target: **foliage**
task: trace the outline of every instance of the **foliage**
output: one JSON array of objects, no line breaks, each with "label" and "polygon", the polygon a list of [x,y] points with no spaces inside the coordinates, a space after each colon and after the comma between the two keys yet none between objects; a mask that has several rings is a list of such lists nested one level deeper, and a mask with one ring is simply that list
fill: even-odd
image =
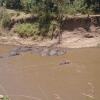
[{"label": "foliage", "polygon": [[[17,27],[16,32],[22,37],[26,37],[33,36],[35,33],[44,36],[50,36],[55,32],[56,28],[59,29],[59,32],[57,32],[59,35],[58,34],[59,38],[62,31],[62,29],[63,19],[65,14],[74,14],[74,15],[78,13],[82,14],[86,14],[94,11],[97,12],[97,11],[100,12],[100,0],[68,0],[70,2],[67,2],[67,0],[4,0],[0,0],[0,6],[4,6],[11,9],[17,9],[24,10],[24,11],[29,13],[30,12],[37,15],[39,19],[37,23],[38,23],[38,25],[32,24],[21,24],[18,26]],[[0,14],[0,23],[5,27],[9,26],[9,23],[10,19],[8,15],[5,11],[1,11]],[[55,24],[51,22],[56,22],[56,24]],[[36,32],[34,32],[34,29],[36,29]]]},{"label": "foliage", "polygon": [[79,0],[75,1],[74,7],[75,5],[75,10],[80,13],[85,13],[86,9],[86,5],[84,5],[84,0]]},{"label": "foliage", "polygon": [[[69,13],[72,12],[81,11],[81,9],[83,13],[87,8],[90,9],[94,10],[95,11],[99,11],[100,13],[100,0],[0,0],[0,6],[6,5],[7,8],[16,9],[21,9],[21,8],[28,12],[29,11],[30,11],[34,8],[38,8],[40,5],[42,9],[44,5],[44,7],[46,7],[46,3],[48,7],[46,8],[53,11],[57,9],[57,7],[64,7],[65,5],[68,6],[64,8],[66,8],[65,11],[69,11]],[[63,6],[61,6],[61,2],[63,2]],[[56,4],[58,5],[55,5]]]},{"label": "foliage", "polygon": [[9,27],[10,19],[10,17],[5,8],[0,8],[0,25],[5,28],[8,27]]},{"label": "foliage", "polygon": [[31,0],[21,0],[21,6],[24,11],[29,12],[31,11],[32,7]]},{"label": "foliage", "polygon": [[21,7],[21,0],[5,0],[6,7],[8,8],[17,9]]},{"label": "foliage", "polygon": [[87,4],[83,1],[85,0],[76,0],[72,3],[74,4],[65,4],[64,11],[65,15],[66,14],[74,15],[79,13],[83,14],[87,14],[87,13],[91,12],[91,9],[87,8]]},{"label": "foliage", "polygon": [[0,0],[0,6],[3,6],[4,0]]},{"label": "foliage", "polygon": [[34,2],[34,7],[35,5],[34,9],[35,8],[34,10],[38,13],[39,19],[38,24],[39,22],[39,30],[41,34],[39,35],[46,36],[47,36],[52,22],[54,19],[56,20],[59,26],[60,29],[61,19],[62,21],[63,12],[62,7],[63,9],[63,2],[64,4],[63,0],[62,1],[58,0],[38,0]]},{"label": "foliage", "polygon": [[9,100],[9,97],[8,96],[4,96],[2,100]]},{"label": "foliage", "polygon": [[38,24],[36,23],[32,24],[26,23],[22,24],[20,24],[16,26],[15,32],[18,34],[19,34],[20,37],[28,37],[36,35],[39,33],[38,28]]},{"label": "foliage", "polygon": [[87,8],[91,9],[96,12],[99,12],[100,14],[100,0],[84,0],[85,4],[87,4]]}]

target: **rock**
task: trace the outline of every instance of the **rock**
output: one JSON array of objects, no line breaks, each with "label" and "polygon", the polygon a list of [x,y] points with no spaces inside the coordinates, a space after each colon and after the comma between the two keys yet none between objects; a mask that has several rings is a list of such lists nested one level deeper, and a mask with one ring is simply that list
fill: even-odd
[{"label": "rock", "polygon": [[91,25],[90,28],[91,32],[96,32],[96,27],[93,25]]},{"label": "rock", "polygon": [[21,47],[16,47],[18,48],[15,48],[10,52],[9,57],[14,56],[20,55],[20,51]]},{"label": "rock", "polygon": [[38,54],[38,48],[33,48],[32,50],[32,54]]},{"label": "rock", "polygon": [[13,49],[12,48],[11,52],[20,52],[21,47],[17,47]]},{"label": "rock", "polygon": [[0,99],[3,99],[5,97],[2,95],[0,95]]},{"label": "rock", "polygon": [[32,51],[32,47],[24,46],[26,47],[21,47],[20,50],[20,52],[25,52]]},{"label": "rock", "polygon": [[13,51],[8,55],[11,56],[15,56],[20,55],[20,53],[15,51]]},{"label": "rock", "polygon": [[90,34],[85,34],[84,37],[87,38],[93,38],[94,36]]},{"label": "rock", "polygon": [[52,49],[51,51],[50,49],[49,56],[51,56],[57,55],[57,50],[56,49]]},{"label": "rock", "polygon": [[97,27],[96,32],[100,34],[100,28],[98,28]]},{"label": "rock", "polygon": [[48,56],[49,50],[50,49],[45,48],[47,49],[45,49],[41,52],[41,56]]},{"label": "rock", "polygon": [[25,47],[20,46],[20,47],[15,48],[11,51],[16,52],[27,52],[32,50],[32,47],[24,46]]},{"label": "rock", "polygon": [[8,57],[13,56],[15,56],[19,55],[24,52],[30,52],[30,50],[32,54],[37,54],[43,56],[57,56],[62,55],[66,53],[66,49],[60,48],[54,47],[56,48],[52,47],[54,48],[42,47],[32,47],[26,46],[22,47],[23,46],[15,48],[10,52],[10,53]]},{"label": "rock", "polygon": [[66,53],[66,50],[59,50],[57,53],[58,56],[63,55]]},{"label": "rock", "polygon": [[66,50],[65,49],[57,48],[44,48],[42,51],[41,55],[44,56],[58,56],[62,55],[66,53]]},{"label": "rock", "polygon": [[14,48],[13,51],[19,51],[21,48],[21,46]]},{"label": "rock", "polygon": [[27,52],[32,50],[32,47],[24,46],[26,47],[19,47],[15,48],[10,52],[9,57],[12,56],[16,56],[21,54],[19,53]]}]

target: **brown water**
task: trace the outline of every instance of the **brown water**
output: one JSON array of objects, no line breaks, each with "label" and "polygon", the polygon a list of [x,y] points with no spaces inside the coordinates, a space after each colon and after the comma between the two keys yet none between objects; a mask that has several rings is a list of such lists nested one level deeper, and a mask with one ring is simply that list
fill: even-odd
[{"label": "brown water", "polygon": [[[100,100],[100,94],[99,96],[100,90],[100,77],[99,79],[100,71],[100,48],[86,48],[82,49],[73,49],[69,50],[67,54],[62,56],[44,57],[33,55],[29,52],[21,55],[19,56],[7,58],[0,59],[0,94],[8,95],[11,99],[12,100]],[[13,48],[10,46],[0,46],[0,55],[5,54],[11,50]],[[72,64],[66,65],[60,65],[58,64],[64,60],[70,60]]]}]

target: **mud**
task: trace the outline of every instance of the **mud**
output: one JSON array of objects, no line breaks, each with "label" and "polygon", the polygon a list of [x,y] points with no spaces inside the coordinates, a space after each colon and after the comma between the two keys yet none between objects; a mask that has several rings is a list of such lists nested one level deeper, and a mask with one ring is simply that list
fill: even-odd
[{"label": "mud", "polygon": [[[80,49],[71,49],[67,50],[67,54],[62,55],[58,56],[42,56],[33,54],[30,52],[25,52],[18,56],[9,57],[2,59],[0,59],[0,94],[3,95],[8,95],[11,100],[99,100],[100,98],[100,94],[99,96],[100,91],[99,86],[100,88],[100,77],[99,79],[100,73],[100,67],[99,69],[100,63],[100,48],[84,48]],[[11,50],[15,49],[17,47],[11,46],[1,46],[0,44],[0,55],[8,54]],[[67,62],[71,62],[68,65]]]}]

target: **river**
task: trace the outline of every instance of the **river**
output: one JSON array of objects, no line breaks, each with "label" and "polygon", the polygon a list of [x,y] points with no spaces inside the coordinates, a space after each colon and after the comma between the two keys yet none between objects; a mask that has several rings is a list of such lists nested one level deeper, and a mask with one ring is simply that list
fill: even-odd
[{"label": "river", "polygon": [[[2,59],[0,57],[0,94],[4,95],[8,95],[11,100],[99,100],[100,98],[100,94],[99,96],[100,90],[100,48],[84,48],[80,49],[68,49],[67,54],[60,56],[44,56],[34,55],[30,53],[32,52],[23,53],[20,55],[12,57],[6,57]],[[8,46],[0,45],[0,56],[2,55],[6,55],[15,46]],[[64,61],[67,60],[71,62],[68,64],[62,64],[62,65],[59,63]]]}]

